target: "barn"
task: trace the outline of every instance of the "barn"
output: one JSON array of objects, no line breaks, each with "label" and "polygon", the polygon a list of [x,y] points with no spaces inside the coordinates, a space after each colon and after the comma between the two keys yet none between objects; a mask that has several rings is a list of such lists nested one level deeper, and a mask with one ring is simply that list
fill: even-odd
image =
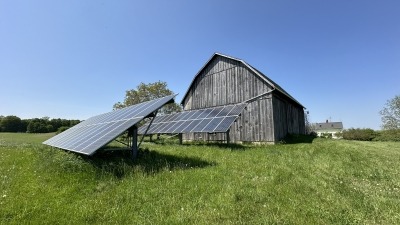
[{"label": "barn", "polygon": [[288,134],[305,134],[305,122],[304,111],[305,107],[301,104],[281,87],[251,65],[240,59],[215,52],[194,77],[183,98],[181,104],[184,110],[195,110],[247,102],[247,106],[243,111],[241,115],[233,124],[227,133],[185,133],[182,137],[184,141],[202,140],[219,141],[226,141],[228,138],[230,142],[239,143],[249,142],[258,143],[274,143],[282,139]]}]

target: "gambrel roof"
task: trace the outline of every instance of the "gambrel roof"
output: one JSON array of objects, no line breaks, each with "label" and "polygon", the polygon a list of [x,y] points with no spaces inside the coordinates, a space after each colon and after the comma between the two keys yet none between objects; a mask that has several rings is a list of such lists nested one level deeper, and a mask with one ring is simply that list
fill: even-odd
[{"label": "gambrel roof", "polygon": [[196,79],[214,58],[219,57],[217,56],[222,57],[237,61],[256,74],[259,78],[263,80],[267,83],[275,90],[279,92],[290,99],[297,104],[303,108],[306,108],[288,93],[280,86],[254,67],[247,63],[243,60],[229,56],[219,53],[214,53],[212,56],[204,65],[198,72],[194,77],[190,85],[182,99],[181,104],[183,104],[190,90]]}]

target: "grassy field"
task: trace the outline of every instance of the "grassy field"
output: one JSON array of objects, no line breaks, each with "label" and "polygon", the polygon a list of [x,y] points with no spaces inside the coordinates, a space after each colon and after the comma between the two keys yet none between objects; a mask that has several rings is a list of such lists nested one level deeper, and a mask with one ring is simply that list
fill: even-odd
[{"label": "grassy field", "polygon": [[310,143],[284,144],[265,146],[254,146],[199,144],[186,145],[145,143],[143,147],[147,149],[135,162],[130,161],[129,156],[121,151],[98,154],[93,157],[85,157],[44,146],[40,143],[52,135],[18,134],[0,133],[0,224],[83,224],[296,224],[400,224],[400,143],[388,142],[364,142],[337,140],[315,139]]}]

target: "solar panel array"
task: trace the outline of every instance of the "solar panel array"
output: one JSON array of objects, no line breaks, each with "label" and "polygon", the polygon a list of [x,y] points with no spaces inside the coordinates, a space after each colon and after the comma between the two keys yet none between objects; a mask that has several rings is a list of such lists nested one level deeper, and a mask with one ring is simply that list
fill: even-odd
[{"label": "solar panel array", "polygon": [[[157,116],[152,123],[146,134],[166,133],[180,133],[203,132],[212,133],[223,132],[227,132],[233,123],[247,105],[245,102],[237,105],[230,105],[217,107],[190,111],[185,111],[178,113],[161,116]],[[138,134],[144,134],[150,123],[148,123],[139,128]]]},{"label": "solar panel array", "polygon": [[88,155],[92,155],[96,151],[113,140],[127,130],[146,117],[166,104],[172,101],[176,95],[172,95],[141,103],[121,109],[92,117],[61,133],[43,142],[44,144]]}]

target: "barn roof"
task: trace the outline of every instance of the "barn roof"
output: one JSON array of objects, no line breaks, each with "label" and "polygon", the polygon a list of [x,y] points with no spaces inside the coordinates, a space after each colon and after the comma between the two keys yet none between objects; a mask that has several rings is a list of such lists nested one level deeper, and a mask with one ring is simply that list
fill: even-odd
[{"label": "barn roof", "polygon": [[203,66],[194,77],[191,83],[182,99],[181,104],[183,104],[184,100],[187,96],[191,87],[196,79],[207,66],[214,58],[218,56],[223,57],[240,62],[250,70],[252,71],[259,77],[274,88],[276,90],[287,97],[292,100],[303,108],[306,108],[294,98],[281,87],[261,72],[243,60],[229,56],[219,53],[214,53],[212,56]]}]

